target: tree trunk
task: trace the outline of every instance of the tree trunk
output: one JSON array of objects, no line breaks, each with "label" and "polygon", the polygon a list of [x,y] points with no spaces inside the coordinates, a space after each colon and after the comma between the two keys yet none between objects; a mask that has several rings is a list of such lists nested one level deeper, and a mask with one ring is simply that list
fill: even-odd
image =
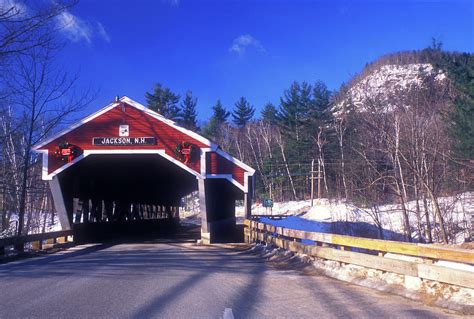
[{"label": "tree trunk", "polygon": [[423,194],[423,202],[425,213],[426,231],[426,235],[428,243],[432,243],[433,241],[432,236],[432,232],[430,220],[429,215],[429,210],[427,200],[425,194]]}]

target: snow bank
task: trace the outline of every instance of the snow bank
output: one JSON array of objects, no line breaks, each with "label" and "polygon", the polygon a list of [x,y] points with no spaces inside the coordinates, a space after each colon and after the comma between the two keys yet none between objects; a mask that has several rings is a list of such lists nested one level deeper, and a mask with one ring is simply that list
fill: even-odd
[{"label": "snow bank", "polygon": [[[289,228],[296,227],[301,230],[320,232],[326,232],[329,226],[322,223],[330,223],[331,231],[336,233],[363,237],[380,238],[380,231],[377,225],[374,211],[369,208],[358,207],[351,203],[343,201],[333,201],[326,199],[315,200],[313,208],[308,200],[276,203],[271,215],[281,215],[292,216],[296,218],[286,218],[277,222],[264,219],[272,224]],[[469,235],[470,221],[470,214],[474,213],[474,192],[469,192],[456,196],[438,198],[440,207],[443,212],[446,224],[455,232],[451,242],[458,244],[462,244]],[[384,239],[393,240],[404,240],[402,210],[399,204],[378,205],[378,218],[380,222]],[[412,227],[412,237],[416,240],[420,238],[417,228],[416,205],[416,201],[406,202],[410,223]],[[260,205],[254,205],[252,209],[252,215],[268,215],[268,211]],[[432,203],[428,201],[428,209],[432,210]],[[243,212],[243,208],[237,208],[236,212]],[[314,221],[311,224],[305,221]],[[424,226],[424,219],[421,226]]]}]

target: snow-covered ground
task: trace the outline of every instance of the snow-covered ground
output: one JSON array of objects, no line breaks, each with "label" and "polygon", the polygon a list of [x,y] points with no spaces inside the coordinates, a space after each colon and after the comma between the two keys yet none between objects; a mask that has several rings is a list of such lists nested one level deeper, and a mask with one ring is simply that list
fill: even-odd
[{"label": "snow-covered ground", "polygon": [[[252,208],[252,214],[260,216],[262,221],[279,226],[301,230],[318,232],[333,233],[374,238],[380,238],[378,228],[375,222],[373,209],[358,207],[349,202],[324,199],[317,199],[312,208],[310,200],[282,202],[275,202],[273,209],[266,208],[259,204],[254,204]],[[445,197],[438,199],[446,223],[450,230],[455,233],[452,243],[459,244],[464,242],[469,235],[470,222],[470,215],[474,213],[474,192],[467,192],[457,196]],[[404,240],[403,231],[403,222],[400,204],[378,205],[378,214],[383,230],[384,239],[391,240]],[[181,217],[184,222],[200,224],[198,198],[190,201],[189,209],[181,209]],[[418,237],[416,211],[416,201],[405,203],[409,213],[410,223],[412,227],[412,236],[416,241]],[[242,222],[244,215],[243,206],[236,206],[236,214],[238,222]],[[266,215],[285,215],[285,218],[277,220],[264,217]],[[428,207],[432,211],[432,204],[428,201]],[[423,212],[423,203],[419,203]],[[430,211],[430,219],[434,215]],[[423,218],[423,226],[425,222]]]},{"label": "snow-covered ground", "polygon": [[[357,236],[379,238],[379,231],[375,222],[373,209],[358,207],[349,202],[324,199],[314,200],[313,208],[309,200],[275,203],[272,212],[258,204],[254,205],[252,209],[252,215],[283,215],[292,216],[279,220],[273,220],[269,218],[262,217],[262,221],[275,225],[302,230],[320,232],[329,232]],[[469,237],[470,217],[474,212],[474,192],[467,192],[457,196],[443,197],[438,199],[447,226],[455,235],[451,242],[457,244],[463,243]],[[403,240],[403,222],[400,204],[378,205],[378,214],[383,230],[384,239],[395,240]],[[419,238],[417,229],[416,202],[412,201],[406,204],[412,229],[412,235],[415,239]],[[243,207],[236,207],[237,216],[243,216]],[[419,203],[422,213],[423,211],[423,203]],[[432,209],[430,201],[427,208]],[[422,226],[425,223],[423,218]]]},{"label": "snow-covered ground", "polygon": [[[45,221],[43,217],[38,217],[33,220],[32,224],[28,233],[31,234],[41,232],[44,226],[45,232],[50,232],[59,231],[62,229],[58,219],[56,214],[53,222],[49,216]],[[18,223],[18,214],[13,213],[10,218],[10,227],[0,233],[0,238],[4,238],[9,237],[16,235],[16,231]],[[46,225],[43,224],[46,223]]]}]

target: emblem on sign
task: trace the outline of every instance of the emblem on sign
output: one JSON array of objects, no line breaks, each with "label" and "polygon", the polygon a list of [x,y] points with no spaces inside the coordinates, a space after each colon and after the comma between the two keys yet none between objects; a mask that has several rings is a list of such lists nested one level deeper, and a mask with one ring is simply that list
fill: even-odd
[{"label": "emblem on sign", "polygon": [[120,125],[119,128],[119,136],[122,137],[128,137],[129,135],[129,125]]}]

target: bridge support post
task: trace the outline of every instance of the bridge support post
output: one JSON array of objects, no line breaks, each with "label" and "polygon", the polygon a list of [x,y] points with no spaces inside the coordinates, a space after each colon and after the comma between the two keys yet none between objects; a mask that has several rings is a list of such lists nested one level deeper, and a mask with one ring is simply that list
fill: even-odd
[{"label": "bridge support post", "polygon": [[200,202],[201,220],[201,239],[203,243],[228,242],[233,242],[241,240],[237,238],[237,231],[235,213],[235,207],[236,193],[233,185],[226,180],[218,179],[199,179],[198,184]]},{"label": "bridge support post", "polygon": [[203,243],[208,244],[210,243],[210,237],[209,226],[207,220],[207,215],[206,194],[205,179],[199,178],[198,181],[199,203],[200,207],[201,223],[201,239]]},{"label": "bridge support post", "polygon": [[71,230],[71,224],[66,207],[66,204],[64,198],[59,180],[57,174],[49,182],[50,187],[53,198],[55,208],[57,212],[60,223],[63,230]]},{"label": "bridge support post", "polygon": [[246,193],[244,195],[244,204],[245,218],[250,220],[251,216],[252,196],[253,194],[253,177],[247,177],[248,179],[248,189]]}]

